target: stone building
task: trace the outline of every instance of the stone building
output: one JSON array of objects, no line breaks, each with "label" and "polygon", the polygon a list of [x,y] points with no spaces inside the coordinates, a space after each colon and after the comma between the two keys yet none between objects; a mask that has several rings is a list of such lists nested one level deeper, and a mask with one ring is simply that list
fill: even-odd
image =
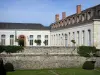
[{"label": "stone building", "polygon": [[59,14],[56,14],[55,17],[55,22],[53,23],[48,27],[46,27],[40,24],[23,23],[0,23],[0,44],[3,45],[18,45],[18,42],[16,42],[16,39],[21,38],[25,39],[24,40],[24,45],[27,46],[38,46],[34,42],[35,39],[40,39],[42,42],[40,46],[45,46],[44,42],[45,40],[47,41],[46,45],[49,46],[66,46],[66,47],[70,46],[74,46],[71,41],[71,40],[75,40],[76,43],[75,46],[79,46],[83,45],[88,46],[96,46],[98,49],[100,46],[100,4],[93,7],[89,8],[85,10],[81,10],[81,5],[77,5],[76,9],[76,13],[72,15],[68,16],[67,17],[65,12],[62,13],[62,17],[61,21],[59,18]]},{"label": "stone building", "polygon": [[81,5],[77,5],[76,9],[76,13],[72,15],[68,16],[67,17],[65,12],[62,13],[62,18],[63,19],[59,20],[59,14],[56,14],[55,17],[55,22],[51,24],[51,33],[50,31],[51,39],[50,37],[51,41],[51,46],[74,46],[72,42],[71,41],[71,40],[75,40],[76,43],[75,46],[79,46],[83,45],[88,46],[97,46],[95,47],[100,48],[100,3],[99,5],[92,7],[82,11],[81,9]]}]

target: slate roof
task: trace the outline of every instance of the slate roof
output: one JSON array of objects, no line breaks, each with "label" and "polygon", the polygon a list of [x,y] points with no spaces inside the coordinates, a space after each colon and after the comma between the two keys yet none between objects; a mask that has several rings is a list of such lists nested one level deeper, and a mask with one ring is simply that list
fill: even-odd
[{"label": "slate roof", "polygon": [[[94,19],[100,19],[100,15],[98,15],[97,11],[100,11],[100,4],[99,3],[98,5],[91,7],[81,11],[81,13],[79,14],[76,13],[68,16],[64,19],[58,20],[60,21],[55,22],[50,25],[51,29],[51,31],[62,30],[60,29],[71,28],[77,26],[78,26],[89,23],[93,22]],[[62,21],[73,18],[74,16],[75,20],[75,23],[74,24],[70,23],[71,24],[66,25],[56,28],[52,28],[52,27],[55,23],[57,26],[59,22],[60,23]],[[88,17],[86,16],[84,21],[83,22],[81,17],[80,21],[77,23],[76,19],[78,15],[79,17],[81,15],[82,17],[82,14],[85,14],[89,11],[93,12],[93,16],[88,20],[86,18]],[[72,20],[71,21],[72,23]]]},{"label": "slate roof", "polygon": [[48,26],[43,26],[42,24],[34,23],[10,23],[0,22],[0,29],[29,29],[42,30],[50,30],[50,27]]}]

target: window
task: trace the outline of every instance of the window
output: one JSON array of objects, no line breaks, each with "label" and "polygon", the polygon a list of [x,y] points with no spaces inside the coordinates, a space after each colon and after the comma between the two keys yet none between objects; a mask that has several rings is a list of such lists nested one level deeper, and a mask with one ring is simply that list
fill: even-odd
[{"label": "window", "polygon": [[73,17],[72,23],[74,24],[75,22],[75,18]]},{"label": "window", "polygon": [[85,14],[82,14],[82,21],[86,20],[85,19]]},{"label": "window", "polygon": [[67,38],[67,34],[65,34],[65,46],[68,46],[67,42],[68,44],[67,40],[68,36]]},{"label": "window", "polygon": [[79,21],[79,16],[77,16],[77,24]]},{"label": "window", "polygon": [[72,23],[71,22],[70,18],[68,21],[68,24]]},{"label": "window", "polygon": [[59,36],[59,41],[58,39],[59,42],[59,46],[61,42],[60,43],[61,38],[60,40],[60,33]]},{"label": "window", "polygon": [[69,46],[71,41],[70,40],[70,31],[69,34]]},{"label": "window", "polygon": [[64,24],[65,24],[66,27],[67,23],[67,21],[66,19]]},{"label": "window", "polygon": [[10,35],[10,44],[11,46],[14,45],[14,35]]},{"label": "window", "polygon": [[1,45],[5,45],[5,40],[6,36],[5,35],[1,35]]},{"label": "window", "polygon": [[79,46],[79,39],[80,41],[79,35],[79,31],[77,31],[77,42]]},{"label": "window", "polygon": [[29,38],[30,46],[34,45],[33,44],[33,35],[30,35],[30,40]]},{"label": "window", "polygon": [[91,30],[88,30],[88,34],[89,46],[91,46]]},{"label": "window", "polygon": [[87,15],[87,16],[88,21],[91,17],[91,12],[88,12]]},{"label": "window", "polygon": [[85,45],[85,31],[83,29],[82,34],[82,44]]},{"label": "window", "polygon": [[40,40],[41,40],[41,35],[37,35],[37,39]]},{"label": "window", "polygon": [[44,40],[45,45],[48,45],[48,35],[45,35],[45,42]]},{"label": "window", "polygon": [[98,10],[98,16],[100,16],[100,10]]},{"label": "window", "polygon": [[73,31],[73,41],[75,38],[75,33]]}]

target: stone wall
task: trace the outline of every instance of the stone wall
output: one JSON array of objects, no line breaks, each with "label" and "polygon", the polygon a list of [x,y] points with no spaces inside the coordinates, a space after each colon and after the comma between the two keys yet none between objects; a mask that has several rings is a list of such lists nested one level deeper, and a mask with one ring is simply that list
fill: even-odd
[{"label": "stone wall", "polygon": [[[86,58],[82,57],[81,57],[77,54],[76,50],[74,51],[73,52],[73,48],[66,48],[62,47],[58,48],[54,47],[48,48],[44,47],[46,48],[41,47],[43,48],[39,48],[33,47],[35,48],[29,47],[31,48],[27,47],[23,52],[19,53],[14,53],[10,54],[2,53],[1,55],[4,61],[4,63],[9,62],[13,64],[16,70],[17,69],[37,69],[52,68],[62,68],[77,67],[81,67],[82,65],[86,60]],[[95,59],[97,60],[97,61],[95,65],[96,67],[100,67],[100,59],[99,57]]]}]

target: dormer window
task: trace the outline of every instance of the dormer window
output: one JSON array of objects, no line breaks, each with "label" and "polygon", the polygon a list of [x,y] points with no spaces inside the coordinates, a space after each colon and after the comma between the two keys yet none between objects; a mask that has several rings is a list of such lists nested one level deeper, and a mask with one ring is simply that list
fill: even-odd
[{"label": "dormer window", "polygon": [[65,27],[67,24],[67,20],[65,20]]},{"label": "dormer window", "polygon": [[65,27],[66,25],[66,21],[64,19],[63,24]]},{"label": "dormer window", "polygon": [[60,22],[58,22],[59,28],[60,26]]},{"label": "dormer window", "polygon": [[100,10],[98,10],[98,16],[100,16]]},{"label": "dormer window", "polygon": [[54,23],[53,28],[55,28],[55,24]]},{"label": "dormer window", "polygon": [[85,19],[85,14],[82,14],[82,21],[86,20]]},{"label": "dormer window", "polygon": [[77,16],[77,24],[79,21],[79,16]]},{"label": "dormer window", "polygon": [[75,18],[73,17],[72,22],[74,25],[75,22]]},{"label": "dormer window", "polygon": [[71,22],[70,18],[68,21],[68,24],[72,23]]},{"label": "dormer window", "polygon": [[88,12],[87,15],[87,16],[88,21],[91,17],[91,12]]}]

